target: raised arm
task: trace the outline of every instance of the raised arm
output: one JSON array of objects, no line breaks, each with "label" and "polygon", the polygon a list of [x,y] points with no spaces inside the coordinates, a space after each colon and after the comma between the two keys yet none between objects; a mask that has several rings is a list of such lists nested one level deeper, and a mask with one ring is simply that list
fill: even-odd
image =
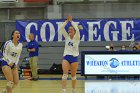
[{"label": "raised arm", "polygon": [[60,29],[61,30],[64,37],[65,39],[68,35],[68,34],[65,29],[66,24],[67,26],[68,20],[66,20],[62,25]]},{"label": "raised arm", "polygon": [[76,39],[78,39],[79,41],[80,37],[80,34],[78,26],[74,21],[71,21],[71,23],[75,30],[76,30],[75,35]]}]

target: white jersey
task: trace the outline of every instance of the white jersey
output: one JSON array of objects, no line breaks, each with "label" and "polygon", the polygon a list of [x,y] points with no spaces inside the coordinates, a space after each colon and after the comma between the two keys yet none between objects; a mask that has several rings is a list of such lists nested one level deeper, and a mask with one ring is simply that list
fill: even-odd
[{"label": "white jersey", "polygon": [[3,49],[3,60],[5,60],[8,64],[13,63],[15,63],[17,66],[19,59],[22,49],[22,43],[19,43],[16,47],[14,44],[12,41],[13,40],[10,40],[6,42]]},{"label": "white jersey", "polygon": [[65,41],[65,47],[63,56],[68,55],[78,56],[79,54],[79,45],[80,41],[76,39],[75,40],[75,36],[73,39],[70,39],[70,37],[67,37]]},{"label": "white jersey", "polygon": [[76,31],[75,35],[74,36],[72,40],[64,28],[66,24],[66,22],[62,25],[61,30],[65,38],[65,47],[63,56],[68,55],[78,56],[79,54],[79,50],[80,36],[79,30],[76,24],[72,21],[72,23],[71,21],[72,25]]}]

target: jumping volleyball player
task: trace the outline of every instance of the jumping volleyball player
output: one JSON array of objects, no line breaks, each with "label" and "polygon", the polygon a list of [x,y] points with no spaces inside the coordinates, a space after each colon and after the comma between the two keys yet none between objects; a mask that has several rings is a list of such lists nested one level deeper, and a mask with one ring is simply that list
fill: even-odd
[{"label": "jumping volleyball player", "polygon": [[[66,93],[66,84],[68,76],[68,71],[71,70],[72,87],[72,93],[76,93],[75,89],[76,87],[76,74],[78,66],[78,59],[79,51],[80,35],[78,26],[73,22],[75,21],[72,21],[72,16],[69,16],[67,20],[64,23],[61,28],[62,33],[65,39],[65,47],[63,57],[62,66],[63,70],[62,83],[62,93]],[[71,21],[72,26],[69,27],[68,33],[66,32],[65,27],[69,21],[70,23]]]},{"label": "jumping volleyball player", "polygon": [[11,39],[12,40],[7,41],[4,46],[3,51],[3,57],[1,62],[2,64],[2,70],[4,74],[7,81],[6,87],[2,90],[2,93],[14,93],[12,92],[14,87],[18,84],[19,79],[18,72],[18,67],[17,67],[19,59],[22,49],[22,43],[19,42],[20,36],[20,35],[19,31],[15,30],[12,32]]}]

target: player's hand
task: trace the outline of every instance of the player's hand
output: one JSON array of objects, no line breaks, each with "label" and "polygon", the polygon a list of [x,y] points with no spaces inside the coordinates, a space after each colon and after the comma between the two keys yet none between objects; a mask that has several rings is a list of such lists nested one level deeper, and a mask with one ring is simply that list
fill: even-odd
[{"label": "player's hand", "polygon": [[28,52],[30,52],[30,49],[28,49]]},{"label": "player's hand", "polygon": [[14,65],[14,68],[18,68],[18,66],[16,65]]},{"label": "player's hand", "polygon": [[72,19],[72,16],[70,16],[72,15],[68,16],[68,19],[71,23]]},{"label": "player's hand", "polygon": [[11,67],[15,64],[13,63],[7,64],[10,66]]}]

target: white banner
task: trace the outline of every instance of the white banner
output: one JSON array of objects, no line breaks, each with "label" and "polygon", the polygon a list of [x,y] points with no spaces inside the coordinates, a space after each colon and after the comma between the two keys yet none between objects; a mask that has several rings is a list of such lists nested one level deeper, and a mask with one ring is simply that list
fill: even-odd
[{"label": "white banner", "polygon": [[102,75],[100,74],[104,75],[106,74],[109,75],[115,75],[120,74],[124,75],[127,74],[125,75],[134,74],[140,74],[140,54],[85,54],[84,59],[85,59],[84,62],[84,74],[87,75]]}]

